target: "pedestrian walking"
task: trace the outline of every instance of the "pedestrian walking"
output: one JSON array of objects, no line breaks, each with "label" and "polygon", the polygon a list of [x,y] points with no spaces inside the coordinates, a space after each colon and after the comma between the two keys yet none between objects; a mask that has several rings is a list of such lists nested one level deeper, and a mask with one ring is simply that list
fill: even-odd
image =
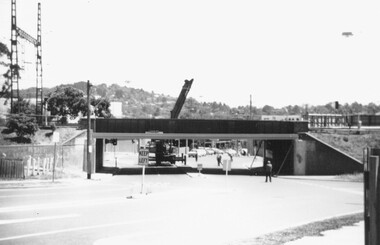
[{"label": "pedestrian walking", "polygon": [[220,153],[217,153],[217,157],[215,158],[217,158],[217,162],[218,166],[220,166],[222,157]]},{"label": "pedestrian walking", "polygon": [[198,152],[196,152],[195,157],[196,163],[198,160]]},{"label": "pedestrian walking", "polygon": [[229,155],[231,163],[233,160],[233,155],[230,153],[226,153]]},{"label": "pedestrian walking", "polygon": [[272,165],[270,161],[267,161],[265,165],[264,164],[265,175],[266,177],[265,182],[268,182],[268,178],[269,176],[269,180],[271,183],[272,169]]}]

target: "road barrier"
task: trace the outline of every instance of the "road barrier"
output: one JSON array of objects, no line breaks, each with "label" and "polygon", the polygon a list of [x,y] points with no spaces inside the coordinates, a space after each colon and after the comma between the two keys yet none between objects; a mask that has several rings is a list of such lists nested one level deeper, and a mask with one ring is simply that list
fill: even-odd
[{"label": "road barrier", "polygon": [[380,149],[365,148],[363,156],[364,174],[364,204],[365,240],[365,245],[376,245],[380,244],[380,207],[379,209],[380,201],[380,167],[379,165]]}]

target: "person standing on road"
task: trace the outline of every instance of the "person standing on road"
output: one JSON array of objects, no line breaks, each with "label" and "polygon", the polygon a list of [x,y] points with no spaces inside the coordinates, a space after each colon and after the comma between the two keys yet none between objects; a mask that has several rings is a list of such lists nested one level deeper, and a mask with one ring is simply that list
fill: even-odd
[{"label": "person standing on road", "polygon": [[217,153],[217,157],[215,158],[217,158],[217,162],[218,166],[220,166],[222,157],[220,153]]},{"label": "person standing on road", "polygon": [[195,157],[196,162],[198,162],[198,152],[196,152]]},{"label": "person standing on road", "polygon": [[269,180],[271,183],[272,169],[272,165],[270,161],[268,160],[264,166],[265,174],[266,177],[265,182],[268,182],[268,178],[269,176]]}]

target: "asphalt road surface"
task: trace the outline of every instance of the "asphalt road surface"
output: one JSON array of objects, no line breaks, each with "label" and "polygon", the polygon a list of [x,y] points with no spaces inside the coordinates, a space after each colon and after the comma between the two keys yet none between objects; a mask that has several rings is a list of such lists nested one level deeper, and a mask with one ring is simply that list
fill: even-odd
[{"label": "asphalt road surface", "polygon": [[133,245],[142,244],[229,244],[286,228],[334,216],[356,212],[363,210],[363,183],[356,183],[322,180],[317,180],[290,178],[273,178],[273,183],[265,183],[263,176],[237,176],[185,174],[181,175],[145,175],[144,189],[141,195],[142,176],[115,176],[96,181],[84,179],[73,183],[64,183],[46,184],[29,187],[8,186],[0,184],[0,244],[129,244]]}]

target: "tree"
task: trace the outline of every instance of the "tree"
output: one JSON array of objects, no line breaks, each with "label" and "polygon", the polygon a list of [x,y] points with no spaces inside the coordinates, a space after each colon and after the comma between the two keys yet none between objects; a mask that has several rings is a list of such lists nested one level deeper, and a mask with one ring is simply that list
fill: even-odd
[{"label": "tree", "polygon": [[76,89],[72,87],[66,87],[60,86],[62,87],[57,87],[55,91],[48,94],[47,108],[51,113],[52,115],[56,115],[61,117],[60,121],[64,124],[67,123],[67,117],[70,117],[72,119],[78,117],[80,112],[85,116],[87,109],[87,104],[84,95],[83,91]]},{"label": "tree", "polygon": [[[99,99],[95,99],[91,98],[90,101],[90,103],[93,107],[94,105],[94,112],[96,116],[97,117],[110,118],[112,115],[110,111],[110,102],[106,99],[101,98]],[[87,115],[87,113],[86,113],[82,115]]]},{"label": "tree", "polygon": [[161,111],[160,107],[156,107],[155,110],[154,114],[152,115],[155,117],[161,116],[160,115],[160,111]]},{"label": "tree", "polygon": [[84,92],[87,91],[87,82],[83,81],[79,81],[81,82],[77,82],[72,85],[72,87],[80,90]]},{"label": "tree", "polygon": [[376,104],[373,103],[369,103],[367,106],[367,113],[375,115],[379,108]]},{"label": "tree", "polygon": [[7,128],[2,131],[2,133],[8,134],[12,133],[16,133],[17,137],[21,140],[25,141],[25,140],[30,142],[30,136],[33,136],[38,130],[38,126],[34,117],[30,117],[24,114],[14,114],[16,115],[11,115],[6,124]]},{"label": "tree", "polygon": [[[5,105],[7,102],[9,98],[10,100],[11,96],[11,68],[10,70],[11,64],[11,60],[10,62],[11,57],[11,53],[5,44],[4,44],[0,42],[0,58],[2,58],[6,55],[6,61],[4,61],[0,60],[0,65],[8,68],[7,70],[2,76],[5,80],[1,88],[0,94],[0,98],[4,98],[6,99],[4,103]],[[14,68],[15,74],[19,79],[20,77],[20,72],[21,68],[18,64]]]},{"label": "tree", "polygon": [[107,86],[104,82],[103,84],[101,84],[97,86],[96,87],[96,92],[99,96],[104,97],[108,96],[107,95]]},{"label": "tree", "polygon": [[[7,70],[2,76],[5,80],[2,86],[0,93],[0,98],[4,98],[9,99],[10,97],[10,85],[11,85],[9,81],[10,81],[10,69],[8,68]],[[9,50],[6,45],[0,42],[0,58],[6,57],[6,61],[0,60],[0,65],[4,67],[10,67],[10,54]]]},{"label": "tree", "polygon": [[124,92],[120,89],[118,90],[116,90],[115,93],[115,98],[118,99],[122,99],[124,96]]},{"label": "tree", "polygon": [[351,109],[354,113],[358,113],[362,112],[363,108],[362,104],[358,103],[359,102],[355,102],[351,104]]},{"label": "tree", "polygon": [[301,107],[297,105],[293,106],[291,111],[287,111],[292,115],[302,115],[303,113],[302,107]]},{"label": "tree", "polygon": [[0,42],[0,57],[4,56],[2,55],[10,56],[10,52],[6,45]]},{"label": "tree", "polygon": [[266,105],[262,108],[262,112],[266,114],[266,115],[270,115],[273,114],[274,108],[274,107],[267,105]]},{"label": "tree", "polygon": [[32,105],[29,100],[26,100],[21,97],[20,96],[20,100],[16,101],[15,102],[14,107],[13,107],[11,112],[9,113],[14,114],[22,113],[25,114],[33,114],[35,111],[35,105]]}]

